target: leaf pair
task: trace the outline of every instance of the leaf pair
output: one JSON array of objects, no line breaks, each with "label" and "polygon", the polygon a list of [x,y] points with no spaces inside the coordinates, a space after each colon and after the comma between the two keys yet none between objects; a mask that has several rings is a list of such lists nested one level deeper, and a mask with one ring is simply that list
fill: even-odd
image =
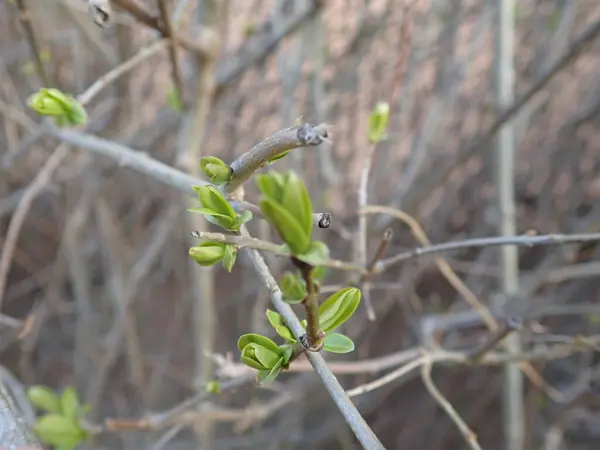
[{"label": "leaf pair", "polygon": [[[335,353],[348,353],[354,350],[354,344],[350,338],[340,333],[330,333],[325,336],[323,350]],[[290,329],[287,326],[280,315],[277,312],[267,309],[267,315],[269,322],[280,336],[293,344],[297,341]],[[307,325],[307,321],[303,320],[301,323],[305,329]]]},{"label": "leaf pair", "polygon": [[258,377],[259,381],[267,383],[274,381],[281,371],[282,368],[289,362],[293,350],[291,345],[285,345],[279,346],[269,338],[258,334],[251,333],[243,335],[238,339],[238,347],[241,351],[241,361],[248,366],[258,370]]},{"label": "leaf pair", "polygon": [[223,266],[230,274],[235,263],[238,251],[238,247],[234,245],[213,241],[208,241],[200,244],[189,249],[189,255],[200,265],[205,267],[214,265],[223,260]]},{"label": "leaf pair", "polygon": [[31,95],[27,98],[27,103],[29,107],[41,115],[54,117],[56,125],[60,127],[65,126],[81,125],[86,123],[88,118],[87,114],[84,108],[75,98],[70,95],[62,93],[60,90],[52,88],[40,88],[39,92]]},{"label": "leaf pair", "polygon": [[198,213],[204,215],[206,220],[227,230],[237,232],[243,224],[252,219],[252,213],[246,210],[241,214],[237,214],[230,204],[224,197],[220,190],[214,186],[205,185],[203,186],[194,186],[193,188],[202,204],[202,208],[189,208],[188,211]]},{"label": "leaf pair", "polygon": [[42,441],[61,450],[71,450],[88,437],[88,432],[81,426],[80,421],[89,410],[89,405],[81,405],[76,391],[70,387],[66,388],[60,397],[52,390],[43,386],[33,386],[28,391],[28,398],[33,405],[50,413],[38,419],[34,427],[34,431]]},{"label": "leaf pair", "polygon": [[260,206],[263,215],[272,225],[294,255],[301,255],[310,251],[312,242],[311,238],[312,230],[312,206],[305,185],[295,172],[290,171],[285,174],[274,172],[263,174],[257,176],[257,183],[262,195]]},{"label": "leaf pair", "polygon": [[210,156],[201,158],[200,164],[202,170],[212,183],[216,185],[221,185],[226,183],[231,180],[232,172],[231,167],[218,158]]}]

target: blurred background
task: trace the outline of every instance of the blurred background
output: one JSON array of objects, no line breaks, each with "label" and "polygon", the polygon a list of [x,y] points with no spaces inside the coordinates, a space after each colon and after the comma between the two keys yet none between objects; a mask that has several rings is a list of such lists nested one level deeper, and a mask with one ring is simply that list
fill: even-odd
[{"label": "blurred background", "polygon": [[[197,157],[210,154],[229,162],[278,129],[303,121],[329,124],[331,143],[294,151],[271,168],[297,170],[307,183],[315,210],[332,213],[332,226],[314,233],[338,260],[356,260],[360,173],[372,154],[367,204],[399,208],[418,220],[432,243],[501,234],[497,182],[501,175],[495,135],[485,137],[502,107],[510,105],[550,72],[582,34],[599,25],[600,3],[595,0],[531,0],[515,2],[514,56],[508,65],[516,83],[507,103],[499,103],[498,90],[506,65],[499,64],[497,1],[472,0],[166,1],[175,30],[198,42],[216,37],[212,56],[202,58],[179,46],[175,77],[169,45],[162,47],[104,89],[86,106],[91,120],[82,131],[139,150],[167,164],[200,175]],[[166,410],[192,396],[207,380],[237,376],[237,338],[248,331],[275,336],[264,315],[270,297],[243,250],[231,275],[219,265],[206,270],[192,265],[187,254],[192,229],[213,229],[185,211],[191,204],[182,192],[74,145],[33,199],[24,195],[60,141],[44,132],[44,122],[26,106],[26,99],[42,85],[15,1],[0,0],[0,244],[6,253],[9,225],[20,203],[30,201],[7,265],[0,268],[2,317],[0,328],[0,359],[5,384],[17,398],[21,388],[40,383],[57,390],[72,385],[92,407],[88,420],[98,424],[109,418],[138,418],[150,411]],[[514,177],[516,233],[600,233],[600,42],[589,43],[515,114],[511,129],[516,161]],[[314,373],[284,373],[270,389],[249,385],[202,402],[196,414],[163,441],[166,429],[101,433],[80,447],[92,449],[359,449],[359,445]],[[47,78],[53,86],[76,95],[161,35],[119,6],[132,2],[159,18],[156,0],[113,1],[110,26],[96,27],[83,0],[28,0],[27,4]],[[593,243],[584,245],[523,247],[518,250],[517,286],[507,304],[511,315],[534,312],[523,333],[529,341],[545,335],[547,342],[599,333],[600,247]],[[424,346],[422,327],[444,314],[458,314],[472,309],[429,256],[400,263],[371,279],[370,296],[376,319],[370,321],[363,303],[344,331],[357,343],[351,354],[326,356],[331,361],[361,361]],[[593,351],[533,365],[544,382],[523,381],[524,449],[592,449],[600,445],[600,360]],[[417,372],[355,399],[362,414],[388,449],[459,449],[466,445],[457,428],[427,393]],[[449,366],[436,368],[433,379],[488,450],[504,448],[505,420],[502,413],[502,366]],[[480,302],[492,307],[507,289],[499,246],[445,253],[445,260]],[[420,245],[404,222],[381,214],[368,216],[368,256],[374,254],[388,226],[394,233],[386,257]],[[473,347],[488,334],[473,314],[465,326],[451,325],[438,341],[447,348]],[[369,112],[379,100],[391,104],[388,139],[373,150],[367,138]],[[337,376],[349,390],[397,367]],[[324,287],[355,281],[355,274],[330,270]],[[248,224],[253,236],[278,241],[262,220]],[[290,267],[285,259],[265,255],[277,279]],[[259,194],[253,182],[246,184],[246,200],[256,202]],[[551,305],[552,314],[534,313]]]}]

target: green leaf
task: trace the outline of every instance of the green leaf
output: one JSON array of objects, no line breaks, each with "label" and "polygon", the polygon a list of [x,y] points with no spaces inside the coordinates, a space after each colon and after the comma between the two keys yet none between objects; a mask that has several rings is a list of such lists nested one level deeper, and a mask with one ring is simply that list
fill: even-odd
[{"label": "green leaf", "polygon": [[228,165],[218,158],[212,156],[201,158],[200,162],[202,170],[209,179],[213,183],[217,185],[221,185],[227,183],[231,178],[231,169]]},{"label": "green leaf", "polygon": [[200,266],[210,266],[216,264],[226,256],[225,244],[218,242],[208,241],[200,244],[200,245],[189,248],[189,254]]},{"label": "green leaf", "polygon": [[282,201],[282,206],[293,215],[300,224],[306,236],[310,239],[312,231],[312,205],[305,185],[294,171],[287,172]]},{"label": "green leaf", "polygon": [[73,448],[86,436],[73,421],[59,414],[50,414],[40,417],[34,426],[35,432],[41,440],[50,445],[69,448]]},{"label": "green leaf", "polygon": [[27,392],[28,398],[32,405],[33,405],[40,409],[54,413],[60,413],[61,409],[61,401],[57,394],[48,387],[36,385],[29,388]]},{"label": "green leaf", "polygon": [[223,260],[223,266],[230,274],[235,263],[238,251],[238,247],[234,245],[225,245],[225,254]]},{"label": "green leaf", "polygon": [[277,362],[280,358],[279,351],[279,347],[277,352],[274,352],[264,347],[260,346],[256,344],[252,344],[255,346],[255,356],[258,361],[263,365],[263,367],[271,369]]},{"label": "green leaf", "polygon": [[291,150],[288,150],[272,158],[268,161],[267,165],[271,165],[272,164],[278,160],[281,159],[287,155]]},{"label": "green leaf", "polygon": [[359,305],[361,295],[360,290],[354,287],[347,287],[335,293],[322,303],[319,309],[319,321],[321,329],[326,333],[330,332],[342,324],[349,319]]},{"label": "green leaf", "polygon": [[254,343],[246,345],[243,349],[241,353],[241,361],[246,365],[252,368],[259,370],[263,370],[268,369],[256,358],[256,347],[260,348],[260,346]]},{"label": "green leaf", "polygon": [[284,365],[288,364],[294,350],[293,346],[289,344],[285,344],[280,346],[280,349],[282,353],[282,360],[283,358],[282,364]]},{"label": "green leaf", "polygon": [[258,334],[253,333],[249,333],[241,336],[238,340],[238,347],[241,351],[246,346],[252,343],[255,343],[261,346],[271,350],[276,353],[279,352],[279,346],[269,338]]},{"label": "green leaf", "polygon": [[61,396],[61,409],[62,415],[74,421],[77,418],[80,406],[78,395],[74,388],[68,386],[63,392]]},{"label": "green leaf", "polygon": [[283,197],[283,192],[285,183],[285,179],[283,175],[277,172],[272,172],[265,174],[260,174],[256,176],[256,179],[258,187],[263,196],[278,203],[280,202]]},{"label": "green leaf", "polygon": [[237,215],[229,203],[224,197],[220,190],[214,186],[204,185],[202,186],[197,186],[193,187],[203,207],[212,211],[213,212],[212,216],[220,219],[224,216],[228,217],[227,226],[224,226],[219,223],[216,224],[227,229],[236,222]]},{"label": "green leaf", "polygon": [[283,276],[281,282],[281,288],[284,301],[291,304],[296,304],[302,302],[306,296],[307,292],[305,283],[303,279],[299,276],[291,272],[286,271]]},{"label": "green leaf", "polygon": [[371,143],[375,144],[385,139],[386,135],[387,125],[388,125],[390,108],[388,103],[384,102],[378,102],[369,117],[369,125],[368,138]]},{"label": "green leaf", "polygon": [[258,378],[260,382],[265,384],[273,382],[279,374],[281,370],[283,363],[283,358],[280,358],[274,366],[270,370],[258,371]]},{"label": "green leaf", "polygon": [[320,241],[315,241],[311,243],[308,251],[303,254],[297,255],[295,256],[300,260],[315,266],[321,264],[327,260],[329,256],[329,250],[325,243]]},{"label": "green leaf", "polygon": [[226,229],[230,229],[234,223],[234,219],[228,216],[217,213],[210,209],[206,208],[193,207],[188,209],[187,211],[204,215],[206,220],[214,224]]},{"label": "green leaf", "polygon": [[309,250],[311,243],[310,236],[305,233],[297,219],[291,213],[275,202],[270,200],[261,200],[260,207],[263,214],[268,220],[288,246],[293,254],[302,254]]},{"label": "green leaf", "polygon": [[329,352],[341,354],[350,352],[354,350],[355,346],[352,340],[348,337],[340,333],[334,333],[326,334],[324,341],[324,350]]}]

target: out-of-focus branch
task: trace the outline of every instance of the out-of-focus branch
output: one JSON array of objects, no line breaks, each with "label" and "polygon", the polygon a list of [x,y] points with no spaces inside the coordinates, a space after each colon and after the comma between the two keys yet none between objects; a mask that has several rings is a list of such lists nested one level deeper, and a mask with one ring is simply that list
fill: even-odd
[{"label": "out-of-focus branch", "polygon": [[[500,112],[510,106],[514,101],[515,5],[514,0],[502,0],[496,3],[496,27],[494,35],[495,51],[495,98],[497,107]],[[498,131],[495,143],[496,163],[497,204],[500,216],[500,234],[506,238],[516,235],[515,175],[515,129],[512,120],[508,120]],[[504,445],[505,450],[522,450],[525,433],[524,378],[517,364],[509,363],[503,369],[503,427],[505,440]],[[501,307],[518,293],[518,251],[517,246],[501,246],[499,253],[502,273],[502,295],[496,298],[497,307]],[[508,333],[509,327],[507,327],[504,342],[507,353],[519,353],[521,348],[519,332]],[[497,338],[503,338],[500,333]]]},{"label": "out-of-focus branch", "polygon": [[538,245],[560,245],[577,243],[594,242],[600,240],[600,233],[589,233],[585,234],[552,234],[532,236],[526,235],[502,237],[476,238],[421,247],[396,255],[380,261],[377,265],[376,271],[379,273],[398,263],[403,262],[416,257],[438,253],[461,250],[472,248],[511,245],[530,247]]},{"label": "out-of-focus branch", "polygon": [[453,162],[436,164],[428,175],[429,182],[423,186],[408,192],[403,202],[403,209],[413,213],[421,201],[432,193],[436,187],[443,185],[456,167],[467,162],[479,151],[489,146],[499,130],[509,121],[539,92],[546,87],[554,77],[573,62],[600,34],[600,19],[593,23],[576,38],[572,43],[562,57],[555,61],[543,75],[518,99],[508,108],[502,112],[489,128],[469,146],[459,152]]},{"label": "out-of-focus branch", "polygon": [[177,38],[173,31],[173,29],[169,13],[168,0],[158,0],[158,2],[161,18],[167,35],[171,36],[169,48],[169,55],[171,63],[172,75],[177,97],[183,102],[183,85],[179,69],[177,49]]},{"label": "out-of-focus branch", "polygon": [[[8,227],[7,236],[0,258],[0,309],[4,297],[4,293],[13,253],[19,233],[28,212],[33,202],[40,192],[46,187],[54,173],[69,153],[69,149],[65,142],[57,147],[41,169],[21,199]],[[93,99],[102,89],[151,55],[161,47],[160,42],[142,50],[142,51],[101,77],[76,99],[83,107]]]},{"label": "out-of-focus branch", "polygon": [[3,430],[0,434],[0,446],[3,448],[14,448],[32,450],[42,450],[42,447],[29,428],[25,425],[27,422],[23,415],[17,408],[6,388],[3,382],[0,382],[0,430]]},{"label": "out-of-focus branch", "polygon": [[448,415],[456,425],[470,447],[474,450],[482,450],[477,440],[477,437],[460,416],[450,403],[437,388],[433,382],[431,375],[432,365],[430,361],[426,361],[421,368],[421,376],[425,386],[432,397]]},{"label": "out-of-focus branch", "polygon": [[45,70],[44,67],[41,56],[41,50],[32,24],[31,13],[28,8],[25,0],[16,0],[16,4],[19,11],[19,17],[32,52],[35,64],[36,70],[40,79],[45,87],[51,87],[50,79]]},{"label": "out-of-focus branch", "polygon": [[169,32],[166,25],[160,20],[160,17],[147,10],[145,6],[136,0],[113,0],[120,8],[132,15],[141,23],[162,33],[166,38],[174,37],[178,44],[190,51],[202,57],[209,58],[215,53],[218,43],[218,39],[217,35],[207,28],[202,27],[194,37],[189,36],[176,32],[172,36]]}]

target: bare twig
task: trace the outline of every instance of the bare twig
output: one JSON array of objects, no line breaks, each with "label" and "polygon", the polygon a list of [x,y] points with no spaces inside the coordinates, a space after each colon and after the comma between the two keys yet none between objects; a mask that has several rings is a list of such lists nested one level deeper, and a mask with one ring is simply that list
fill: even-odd
[{"label": "bare twig", "polygon": [[19,18],[23,27],[33,55],[36,69],[39,77],[45,87],[51,87],[50,79],[45,71],[41,56],[41,51],[32,23],[31,13],[28,8],[25,0],[16,0],[16,4],[19,11]]},{"label": "bare twig", "polygon": [[482,450],[477,440],[477,436],[472,431],[448,401],[437,388],[432,381],[431,374],[432,365],[431,361],[426,361],[423,365],[421,371],[421,375],[425,386],[433,398],[448,415],[456,425],[470,447],[474,450]]},{"label": "bare twig", "polygon": [[[377,145],[371,144],[365,156],[361,173],[358,194],[358,209],[361,210],[368,204],[368,187],[369,175],[373,158]],[[367,263],[368,219],[367,215],[363,214],[359,216],[356,245],[358,264],[366,269]],[[370,298],[370,291],[368,283],[364,283],[362,287],[362,297],[363,297],[368,319],[375,322],[376,316]]]},{"label": "bare twig", "polygon": [[[67,144],[61,144],[47,160],[21,199],[8,227],[7,238],[0,257],[0,309],[4,297],[4,293],[13,253],[19,233],[30,207],[37,196],[49,182],[54,172],[60,165],[69,152]],[[76,99],[84,106],[90,102],[102,89],[154,53],[146,50],[142,50],[143,57],[137,55],[112,70],[95,82],[83,93]]]},{"label": "bare twig", "polygon": [[[280,245],[254,238],[244,236],[228,235],[222,233],[198,231],[193,231],[192,236],[200,239],[217,241],[257,250],[266,251],[276,255],[289,257],[292,255]],[[350,271],[356,271],[360,273],[364,273],[364,269],[356,265],[342,261],[333,259],[329,259],[319,263],[321,266]]]},{"label": "bare twig", "polygon": [[179,69],[177,49],[177,38],[172,29],[172,25],[169,13],[169,6],[167,0],[158,0],[159,9],[163,25],[167,36],[171,36],[169,48],[169,55],[171,64],[172,76],[176,90],[177,97],[183,102],[183,85]]},{"label": "bare twig", "polygon": [[127,12],[135,17],[141,23],[160,32],[166,37],[175,37],[176,42],[188,50],[202,57],[210,58],[214,54],[218,39],[214,33],[205,28],[201,28],[197,36],[192,37],[178,33],[171,35],[166,28],[166,26],[161,22],[159,17],[154,15],[146,9],[146,7],[137,0],[113,0],[117,5]]},{"label": "bare twig", "polygon": [[531,247],[537,245],[557,245],[577,243],[594,242],[600,240],[600,233],[589,233],[585,234],[575,234],[571,235],[561,234],[552,234],[532,236],[530,235],[523,235],[511,237],[501,237],[477,238],[422,247],[405,252],[380,261],[377,265],[376,272],[381,272],[393,265],[420,256],[451,251],[462,250],[470,248],[512,245]]},{"label": "bare twig", "polygon": [[294,127],[283,129],[257,144],[247,152],[237,158],[230,166],[233,172],[231,180],[226,184],[225,188],[226,192],[232,194],[259,169],[265,165],[271,159],[287,151],[301,147],[312,146],[317,146],[324,142],[327,138],[328,134],[326,125],[322,124],[314,126],[307,123],[298,127]]},{"label": "bare twig", "polygon": [[508,108],[502,112],[486,132],[464,150],[459,153],[452,164],[437,164],[427,178],[431,180],[426,186],[408,192],[404,200],[404,209],[413,212],[423,198],[427,197],[437,186],[443,185],[456,167],[467,162],[480,150],[488,146],[502,127],[509,121],[539,92],[547,86],[550,81],[580,55],[600,34],[600,19],[593,23],[575,39],[561,58],[557,59],[539,79],[518,99]]}]

